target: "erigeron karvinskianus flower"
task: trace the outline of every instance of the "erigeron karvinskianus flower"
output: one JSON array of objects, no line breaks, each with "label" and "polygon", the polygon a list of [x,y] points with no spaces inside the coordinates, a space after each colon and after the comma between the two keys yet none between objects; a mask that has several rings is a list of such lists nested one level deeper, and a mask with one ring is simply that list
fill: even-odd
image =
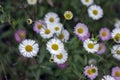
[{"label": "erigeron karvinskianus flower", "polygon": [[120,43],[120,28],[116,28],[114,29],[113,29],[111,34],[113,39],[116,43]]},{"label": "erigeron karvinskianus flower", "polygon": [[55,13],[54,12],[50,12],[46,14],[44,20],[46,24],[57,23],[60,21],[60,20],[59,16]]},{"label": "erigeron karvinskianus flower", "polygon": [[97,52],[97,54],[99,54],[100,55],[105,53],[106,49],[106,47],[104,43],[99,43],[99,48]]},{"label": "erigeron karvinskianus flower", "polygon": [[33,5],[37,4],[37,0],[27,0],[27,1],[29,5]]},{"label": "erigeron karvinskianus flower", "polygon": [[103,17],[103,10],[100,6],[96,5],[91,5],[88,9],[88,13],[89,17],[90,17],[94,20],[98,20]]},{"label": "erigeron karvinskianus flower", "polygon": [[117,59],[118,60],[120,60],[120,45],[118,44],[115,45],[114,44],[111,50],[112,55],[113,53],[113,57]]},{"label": "erigeron karvinskianus flower", "polygon": [[64,18],[67,20],[71,20],[73,17],[73,13],[70,11],[65,11],[64,14]]},{"label": "erigeron karvinskianus flower", "polygon": [[120,80],[120,67],[116,66],[117,67],[113,67],[112,70],[111,74],[116,80]]},{"label": "erigeron karvinskianus flower", "polygon": [[79,0],[81,1],[83,5],[88,6],[92,5],[94,2],[94,0]]},{"label": "erigeron karvinskianus flower", "polygon": [[91,53],[93,53],[97,52],[99,48],[99,43],[98,45],[97,41],[94,41],[90,39],[88,39],[83,42],[83,46],[85,49],[87,51]]},{"label": "erigeron karvinskianus flower", "polygon": [[84,75],[91,79],[92,80],[94,80],[98,75],[98,68],[96,66],[90,65],[91,66],[86,66],[84,69]]},{"label": "erigeron karvinskianus flower", "polygon": [[49,40],[46,45],[47,45],[47,49],[51,54],[55,54],[56,55],[60,53],[62,53],[60,52],[64,50],[64,45],[59,39],[55,38],[54,38],[50,40]]},{"label": "erigeron karvinskianus flower", "polygon": [[28,58],[36,56],[39,50],[39,46],[34,40],[28,39],[26,39],[22,41],[19,45],[19,50],[20,54],[24,56],[24,57],[28,57]]}]

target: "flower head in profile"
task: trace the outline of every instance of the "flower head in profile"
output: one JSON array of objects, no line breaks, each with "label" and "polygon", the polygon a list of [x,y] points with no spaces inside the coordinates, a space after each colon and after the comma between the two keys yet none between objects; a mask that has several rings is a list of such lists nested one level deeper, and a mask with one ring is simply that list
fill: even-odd
[{"label": "flower head in profile", "polygon": [[27,0],[27,1],[29,5],[33,5],[37,4],[37,0]]},{"label": "flower head in profile", "polygon": [[92,80],[94,80],[98,75],[98,68],[96,66],[90,65],[92,66],[86,66],[84,69],[84,75],[91,79]]},{"label": "flower head in profile", "polygon": [[73,17],[73,13],[70,11],[65,11],[64,16],[65,19],[67,20],[71,20]]},{"label": "flower head in profile", "polygon": [[64,69],[68,66],[68,62],[66,61],[65,63],[61,64],[57,64],[58,67],[62,69]]},{"label": "flower head in profile", "polygon": [[117,59],[118,60],[120,60],[120,45],[118,44],[115,45],[114,44],[111,50],[112,55],[113,53],[113,57]]},{"label": "flower head in profile", "polygon": [[86,33],[88,34],[84,36],[78,36],[78,37],[81,41],[85,41],[86,39],[90,38],[90,33]]},{"label": "flower head in profile", "polygon": [[94,20],[98,20],[103,17],[103,10],[100,6],[96,5],[91,5],[88,9],[88,13],[89,17],[90,17]]},{"label": "flower head in profile", "polygon": [[99,43],[99,48],[97,52],[97,54],[101,54],[100,55],[104,53],[105,53],[106,49],[106,47],[104,43]]},{"label": "flower head in profile", "polygon": [[99,36],[102,41],[106,41],[110,39],[111,37],[111,33],[109,29],[105,27],[103,28],[101,28],[99,32]]},{"label": "flower head in profile", "polygon": [[112,68],[112,73],[111,74],[116,80],[120,80],[120,67],[117,66]]},{"label": "flower head in profile", "polygon": [[109,75],[107,75],[103,76],[104,77],[100,80],[115,80],[115,78]]},{"label": "flower head in profile", "polygon": [[19,42],[20,42],[26,38],[26,31],[21,29],[19,29],[15,32],[14,36],[16,41]]},{"label": "flower head in profile", "polygon": [[81,1],[83,5],[88,6],[92,5],[94,2],[94,0],[79,0]]},{"label": "flower head in profile", "polygon": [[119,20],[117,21],[116,21],[114,25],[116,29],[117,28],[120,28],[120,20]]},{"label": "flower head in profile", "polygon": [[29,39],[26,39],[22,41],[19,45],[19,50],[20,54],[24,56],[25,57],[31,58],[32,57],[36,56],[39,50],[39,47],[37,43],[33,40]]}]

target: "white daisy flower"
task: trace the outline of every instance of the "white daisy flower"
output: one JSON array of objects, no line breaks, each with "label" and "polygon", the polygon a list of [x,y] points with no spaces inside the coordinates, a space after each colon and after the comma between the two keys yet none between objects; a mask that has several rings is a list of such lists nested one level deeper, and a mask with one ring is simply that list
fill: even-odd
[{"label": "white daisy flower", "polygon": [[28,4],[31,5],[35,5],[37,2],[37,0],[27,0]]},{"label": "white daisy flower", "polygon": [[64,51],[64,46],[62,42],[58,39],[54,39],[56,38],[49,40],[46,45],[47,45],[47,50],[52,54],[59,54],[63,49]]},{"label": "white daisy flower", "polygon": [[89,6],[93,4],[94,0],[81,0],[82,4],[86,6]]},{"label": "white daisy flower", "polygon": [[48,24],[47,27],[52,28],[53,28],[53,32],[56,33],[61,33],[62,27],[63,29],[63,24],[59,23],[56,23],[52,24]]},{"label": "white daisy flower", "polygon": [[64,50],[63,51],[56,55],[54,55],[54,62],[58,64],[62,64],[66,62],[68,57],[68,53]]},{"label": "white daisy flower", "polygon": [[111,34],[112,36],[112,37],[116,43],[120,43],[120,28],[117,28],[113,29]]},{"label": "white daisy flower", "polygon": [[120,20],[116,21],[117,22],[113,25],[117,28],[120,28]]},{"label": "white daisy flower", "polygon": [[109,75],[107,75],[103,76],[104,77],[100,80],[115,80],[115,78]]},{"label": "white daisy flower", "polygon": [[25,57],[31,57],[36,56],[39,50],[39,46],[38,45],[35,41],[30,39],[25,39],[27,40],[23,40],[19,45],[19,48],[20,54],[24,56]]},{"label": "white daisy flower", "polygon": [[100,6],[94,5],[90,6],[88,9],[88,13],[89,17],[90,17],[94,20],[98,20],[103,17],[103,10]]},{"label": "white daisy flower", "polygon": [[47,27],[48,28],[42,28],[40,32],[41,37],[45,39],[49,39],[49,38],[53,37],[53,33],[55,32],[52,31],[55,31],[51,28]]},{"label": "white daisy flower", "polygon": [[120,45],[114,45],[111,50],[111,52],[113,55],[113,57],[119,60],[120,60]]},{"label": "white daisy flower", "polygon": [[61,33],[56,35],[58,36],[58,38],[65,42],[67,42],[69,40],[70,34],[66,29],[63,29]]},{"label": "white daisy flower", "polygon": [[93,41],[89,39],[88,39],[83,42],[83,46],[85,49],[86,50],[89,52],[93,53],[97,52],[99,48],[99,43],[98,45],[96,41]]},{"label": "white daisy flower", "polygon": [[57,23],[61,20],[60,19],[57,14],[53,12],[50,12],[46,14],[44,20],[46,21],[44,22],[48,24],[51,23]]}]

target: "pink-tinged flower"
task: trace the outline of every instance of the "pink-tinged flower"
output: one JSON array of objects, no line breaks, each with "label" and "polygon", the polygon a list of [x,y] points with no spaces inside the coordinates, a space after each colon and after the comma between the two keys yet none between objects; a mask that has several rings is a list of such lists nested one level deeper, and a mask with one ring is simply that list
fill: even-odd
[{"label": "pink-tinged flower", "polygon": [[20,29],[16,31],[14,35],[16,41],[20,43],[20,42],[26,38],[26,32],[27,31]]},{"label": "pink-tinged flower", "polygon": [[74,33],[79,37],[83,37],[87,35],[88,33],[88,29],[86,25],[82,23],[78,23],[78,25],[77,23],[74,29]]},{"label": "pink-tinged flower", "polygon": [[109,29],[105,27],[103,28],[101,28],[99,32],[99,36],[102,41],[106,41],[110,39],[111,37],[111,33]]},{"label": "pink-tinged flower", "polygon": [[86,76],[92,80],[94,80],[98,75],[98,68],[92,65],[90,66],[86,66],[84,69],[84,75]]},{"label": "pink-tinged flower", "polygon": [[117,66],[112,68],[112,73],[111,74],[116,80],[120,80],[120,67]]},{"label": "pink-tinged flower", "polygon": [[64,69],[68,66],[68,62],[66,62],[62,64],[57,64],[57,65],[60,69]]},{"label": "pink-tinged flower", "polygon": [[105,53],[106,49],[106,47],[104,43],[99,43],[99,48],[97,52],[97,54],[101,54],[100,55],[104,53]]},{"label": "pink-tinged flower", "polygon": [[79,39],[82,41],[84,41],[90,37],[90,33],[86,33],[88,34],[84,36],[79,36]]},{"label": "pink-tinged flower", "polygon": [[33,29],[36,33],[39,33],[42,28],[45,28],[45,22],[42,20],[38,20],[40,21],[36,21],[34,24]]}]

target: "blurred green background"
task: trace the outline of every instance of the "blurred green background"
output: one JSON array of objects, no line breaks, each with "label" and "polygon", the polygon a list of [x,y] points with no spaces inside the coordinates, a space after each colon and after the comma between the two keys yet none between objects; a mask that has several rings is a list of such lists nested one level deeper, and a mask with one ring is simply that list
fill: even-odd
[{"label": "blurred green background", "polygon": [[[107,50],[105,54],[98,56],[100,55],[94,54],[90,54],[86,51],[84,49],[82,45],[82,43],[73,33],[74,27],[78,22],[82,22],[86,24],[88,26],[90,33],[95,35],[96,36],[98,35],[98,31],[99,31],[101,27],[106,27],[110,29],[111,31],[114,27],[114,24],[116,19],[120,19],[120,0],[94,0],[95,2],[94,3],[101,6],[103,8],[104,14],[103,18],[97,21],[92,20],[88,15],[87,11],[87,7],[82,4],[79,0],[43,0],[42,3],[38,3],[37,5],[33,6],[28,5],[26,1],[27,0],[0,0],[0,6],[1,4],[0,11],[0,80],[90,80],[83,75],[84,67],[88,64],[88,60],[92,58],[96,60],[97,62],[96,66],[98,67],[99,73],[98,77],[94,80],[100,80],[101,77],[106,74],[110,74],[111,72],[111,68],[114,66],[120,66],[120,62],[113,58],[110,51],[111,45],[115,44],[112,39],[106,42],[104,42],[107,47]],[[54,63],[49,62],[50,55],[48,51],[46,49],[46,44],[47,40],[41,38],[40,35],[36,34],[33,30],[33,24],[27,24],[26,21],[29,18],[33,20],[33,22],[40,19],[43,19],[45,14],[49,12],[56,12],[59,16],[61,20],[60,20],[63,24],[64,20],[64,16],[63,15],[66,10],[69,10],[73,12],[74,16],[73,20],[67,21],[65,22],[64,27],[66,29],[70,32],[70,40],[66,43],[64,43],[65,47],[68,52],[69,57],[68,60],[68,64],[67,68],[63,69],[58,68],[56,64]],[[37,57],[31,58],[26,58],[20,55],[18,49],[19,42],[18,44],[14,38],[14,34],[17,29],[25,29],[27,33],[27,38],[29,38],[37,41],[39,44],[40,49]]]}]

